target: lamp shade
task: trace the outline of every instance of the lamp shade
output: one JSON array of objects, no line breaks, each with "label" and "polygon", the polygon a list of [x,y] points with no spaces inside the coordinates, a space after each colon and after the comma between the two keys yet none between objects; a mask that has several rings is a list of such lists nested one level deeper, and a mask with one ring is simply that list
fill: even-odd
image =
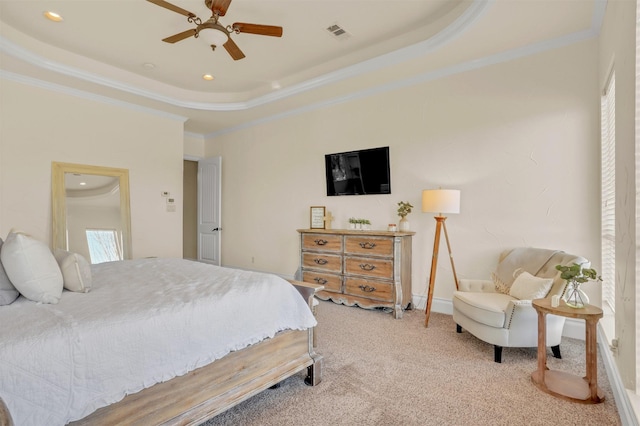
[{"label": "lamp shade", "polygon": [[460,213],[460,190],[434,189],[436,190],[423,190],[422,195],[422,212],[443,213]]},{"label": "lamp shade", "polygon": [[204,27],[199,31],[198,38],[204,41],[208,45],[212,45],[217,47],[222,46],[227,42],[229,38],[227,33],[223,30],[216,27]]}]

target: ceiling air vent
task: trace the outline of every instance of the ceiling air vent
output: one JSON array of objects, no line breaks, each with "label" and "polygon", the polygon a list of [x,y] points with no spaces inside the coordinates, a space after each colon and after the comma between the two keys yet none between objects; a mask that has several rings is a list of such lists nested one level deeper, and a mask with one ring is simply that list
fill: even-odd
[{"label": "ceiling air vent", "polygon": [[350,34],[338,24],[337,23],[329,26],[326,29],[329,33],[333,35],[335,39],[340,40],[345,40],[349,38]]}]

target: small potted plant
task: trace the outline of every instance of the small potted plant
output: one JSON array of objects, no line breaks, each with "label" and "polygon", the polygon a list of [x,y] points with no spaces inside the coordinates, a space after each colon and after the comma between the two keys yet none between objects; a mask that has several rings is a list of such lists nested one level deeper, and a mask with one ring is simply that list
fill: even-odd
[{"label": "small potted plant", "polygon": [[409,222],[406,217],[412,210],[413,206],[408,202],[399,201],[397,212],[401,219],[399,223],[399,227],[400,231],[408,231],[410,226]]},{"label": "small potted plant", "polygon": [[561,278],[567,282],[567,286],[564,293],[564,299],[567,306],[574,308],[583,308],[589,301],[588,297],[580,288],[580,284],[590,281],[602,281],[602,277],[598,275],[596,270],[592,268],[585,268],[580,264],[575,263],[570,266],[556,265],[556,269],[561,272]]},{"label": "small potted plant", "polygon": [[349,225],[349,229],[356,229],[356,227],[357,219],[353,217],[350,217],[348,220]]}]

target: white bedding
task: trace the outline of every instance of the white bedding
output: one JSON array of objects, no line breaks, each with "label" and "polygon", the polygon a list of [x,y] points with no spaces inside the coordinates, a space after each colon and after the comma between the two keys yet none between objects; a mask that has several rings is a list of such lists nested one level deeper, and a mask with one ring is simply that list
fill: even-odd
[{"label": "white bedding", "polygon": [[279,331],[287,329],[304,329],[314,326],[316,322],[307,304],[295,288],[286,281],[274,275],[230,269],[179,259],[141,259],[92,265],[93,284],[90,293],[64,292],[58,305],[38,304],[21,297],[12,304],[0,307],[0,395],[6,402],[16,425],[60,425],[82,418],[101,407],[119,401],[126,395],[186,373],[234,351],[273,336]]}]

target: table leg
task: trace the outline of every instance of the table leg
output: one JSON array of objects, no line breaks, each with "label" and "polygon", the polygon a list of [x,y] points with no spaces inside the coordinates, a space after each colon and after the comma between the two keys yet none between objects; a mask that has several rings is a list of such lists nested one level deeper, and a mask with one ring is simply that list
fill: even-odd
[{"label": "table leg", "polygon": [[544,378],[545,372],[547,368],[546,365],[546,313],[538,311],[538,349],[537,353],[538,369],[538,376],[541,384],[544,383]]},{"label": "table leg", "polygon": [[597,394],[597,336],[596,332],[597,320],[590,319],[586,319],[586,332],[585,336],[586,352],[586,379],[589,385],[591,401],[599,401],[599,398]]}]

